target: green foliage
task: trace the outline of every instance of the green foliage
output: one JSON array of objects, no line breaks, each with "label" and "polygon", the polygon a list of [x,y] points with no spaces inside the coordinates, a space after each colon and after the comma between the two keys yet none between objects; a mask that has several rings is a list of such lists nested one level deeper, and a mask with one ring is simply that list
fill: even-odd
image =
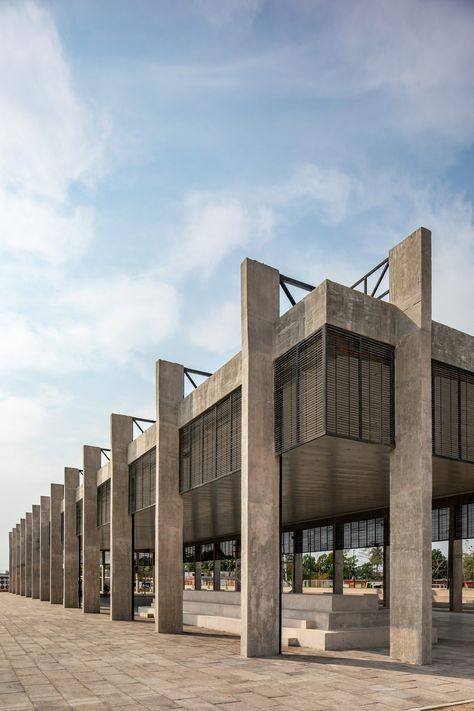
[{"label": "green foliage", "polygon": [[432,550],[432,580],[436,580],[445,579],[448,577],[448,561],[447,557],[443,554],[441,550],[436,548]]},{"label": "green foliage", "polygon": [[469,581],[474,580],[474,546],[470,546],[468,550],[464,553],[463,557],[464,579]]}]

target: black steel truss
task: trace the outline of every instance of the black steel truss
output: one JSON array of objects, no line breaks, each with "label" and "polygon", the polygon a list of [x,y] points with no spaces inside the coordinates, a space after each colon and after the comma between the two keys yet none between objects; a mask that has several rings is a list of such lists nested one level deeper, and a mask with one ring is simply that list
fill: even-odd
[{"label": "black steel truss", "polygon": [[306,283],[284,275],[280,274],[279,280],[281,288],[287,297],[290,302],[291,306],[296,306],[296,301],[290,291],[288,286],[293,286],[300,289],[310,292],[314,290],[315,286]]},{"label": "black steel truss", "polygon": [[195,369],[192,369],[185,366],[184,371],[184,375],[193,386],[195,389],[199,386],[191,376],[192,375],[196,375],[204,377],[211,377],[212,373]]},{"label": "black steel truss", "polygon": [[382,299],[389,294],[389,289],[378,295],[377,292],[389,268],[389,258],[387,257],[368,272],[350,287],[356,289],[359,285],[363,284],[364,294],[369,294],[369,289],[368,282],[370,277],[380,270],[380,273],[374,287],[370,293],[370,296],[380,299]]}]

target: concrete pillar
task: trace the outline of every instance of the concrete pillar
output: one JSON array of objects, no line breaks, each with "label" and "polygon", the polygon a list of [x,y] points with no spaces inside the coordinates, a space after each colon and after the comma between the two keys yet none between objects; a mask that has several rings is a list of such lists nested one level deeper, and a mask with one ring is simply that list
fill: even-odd
[{"label": "concrete pillar", "polygon": [[13,556],[13,533],[11,530],[9,533],[9,565],[8,569],[9,575],[9,582],[8,591],[11,592],[12,582]]},{"label": "concrete pillar", "polygon": [[431,558],[432,438],[431,391],[431,233],[422,227],[390,251],[390,301],[400,309],[397,321],[397,343],[395,353],[395,446],[390,455],[390,604],[391,637],[390,652],[393,657],[407,663],[431,664],[432,627],[431,592]]},{"label": "concrete pillar", "polygon": [[40,577],[40,505],[33,505],[32,508],[32,586],[31,590],[32,598],[39,599]]},{"label": "concrete pillar", "polygon": [[160,633],[178,633],[182,631],[183,613],[182,575],[183,541],[183,504],[179,489],[179,446],[178,409],[184,395],[184,373],[183,366],[160,359],[156,364],[156,482],[155,533],[155,623],[156,631]]},{"label": "concrete pillar", "polygon": [[129,513],[129,482],[128,447],[133,438],[133,417],[111,414],[111,458],[110,462],[111,480],[111,510],[110,533],[111,581],[111,620],[122,620],[129,621],[133,619],[132,530],[132,518]]},{"label": "concrete pillar", "polygon": [[20,521],[20,594],[25,597],[26,585],[25,571],[26,557],[26,519],[22,518]]},{"label": "concrete pillar", "polygon": [[83,600],[82,605],[84,613],[100,613],[100,564],[99,531],[97,527],[97,473],[101,466],[101,451],[100,447],[84,446],[83,451],[83,528],[82,532],[83,552]]},{"label": "concrete pillar", "polygon": [[195,590],[201,590],[201,583],[202,579],[201,574],[202,576],[201,569],[201,562],[196,560],[195,565]]},{"label": "concrete pillar", "polygon": [[11,562],[9,571],[10,573],[10,580],[9,589],[12,594],[15,594],[16,578],[16,527],[13,527],[12,531],[11,542]]},{"label": "concrete pillar", "polygon": [[64,577],[63,586],[63,603],[65,608],[79,608],[79,555],[78,540],[76,528],[76,490],[79,485],[79,480],[80,476],[79,469],[66,467],[64,471],[64,532],[63,555],[63,573]]},{"label": "concrete pillar", "polygon": [[41,496],[40,501],[40,600],[45,601],[50,601],[50,497],[46,496]]},{"label": "concrete pillar", "polygon": [[344,572],[344,549],[334,549],[333,554],[333,594],[341,595],[343,594]]},{"label": "concrete pillar", "polygon": [[274,429],[273,335],[275,322],[279,319],[279,271],[247,258],[241,265],[242,378],[241,544],[241,618],[242,622],[241,643],[241,656],[256,657],[274,655],[280,653],[280,606],[281,598],[280,565],[280,477],[279,458],[274,455]]},{"label": "concrete pillar", "polygon": [[31,597],[32,591],[32,512],[26,512],[26,544],[25,567],[25,597]]},{"label": "concrete pillar", "polygon": [[61,510],[64,493],[64,486],[61,484],[51,484],[50,495],[50,600],[51,604],[63,604],[63,554],[61,538]]},{"label": "concrete pillar", "polygon": [[293,593],[298,594],[303,592],[303,553],[294,553],[293,572]]},{"label": "concrete pillar", "polygon": [[462,597],[464,581],[463,550],[463,541],[458,539],[451,539],[449,542],[449,604],[450,610],[454,612],[462,612]]},{"label": "concrete pillar", "polygon": [[384,545],[383,562],[383,606],[389,609],[390,605],[390,545]]},{"label": "concrete pillar", "polygon": [[16,526],[16,580],[15,591],[17,595],[21,595],[21,525],[19,522]]}]

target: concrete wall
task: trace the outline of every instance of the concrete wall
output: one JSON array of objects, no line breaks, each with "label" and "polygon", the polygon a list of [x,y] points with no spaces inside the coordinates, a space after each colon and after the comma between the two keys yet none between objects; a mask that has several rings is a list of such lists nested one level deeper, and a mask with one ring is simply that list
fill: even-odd
[{"label": "concrete wall", "polygon": [[432,321],[432,359],[440,361],[474,373],[474,336],[466,334],[442,324]]},{"label": "concrete wall", "polygon": [[128,463],[130,464],[150,450],[155,446],[156,438],[156,428],[155,424],[151,424],[147,429],[129,444],[128,451]]}]

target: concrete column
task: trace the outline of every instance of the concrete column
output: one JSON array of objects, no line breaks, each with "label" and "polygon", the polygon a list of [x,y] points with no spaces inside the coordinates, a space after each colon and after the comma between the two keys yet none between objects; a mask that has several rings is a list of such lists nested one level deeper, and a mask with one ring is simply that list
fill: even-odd
[{"label": "concrete column", "polygon": [[195,562],[195,590],[201,590],[201,583],[202,579],[201,574],[201,563],[202,562],[199,561]]},{"label": "concrete column", "polygon": [[294,553],[293,572],[293,593],[298,594],[303,592],[303,553]]},{"label": "concrete column", "polygon": [[10,582],[9,589],[12,594],[15,594],[16,580],[16,527],[12,528],[11,543],[11,562],[9,571],[10,573]]},{"label": "concrete column", "polygon": [[383,606],[389,609],[390,605],[390,545],[384,545],[383,574]]},{"label": "concrete column", "polygon": [[449,542],[449,566],[450,570],[449,581],[449,606],[451,611],[456,612],[462,612],[462,597],[464,581],[463,552],[463,541],[458,539],[451,539]]},{"label": "concrete column", "polygon": [[51,484],[50,495],[50,602],[53,604],[63,604],[63,554],[61,538],[61,509],[64,493],[64,486],[61,484]]},{"label": "concrete column", "polygon": [[20,521],[20,594],[25,597],[26,585],[25,571],[26,557],[26,519],[22,518]]},{"label": "concrete column", "polygon": [[183,504],[179,489],[179,446],[178,409],[184,395],[184,373],[183,366],[160,359],[156,364],[156,482],[155,533],[155,621],[156,631],[160,633],[178,633],[182,631],[183,615],[182,573],[183,545]]},{"label": "concrete column", "polygon": [[129,482],[128,447],[133,438],[133,417],[111,414],[111,459],[110,463],[111,479],[111,510],[110,533],[111,581],[111,620],[122,620],[129,621],[133,619],[132,532],[132,518],[129,513]]},{"label": "concrete column", "polygon": [[341,595],[343,594],[344,572],[344,549],[334,549],[333,554],[333,594]]},{"label": "concrete column", "polygon": [[40,501],[40,600],[45,601],[50,601],[50,497],[46,496],[41,496]]},{"label": "concrete column", "polygon": [[63,555],[63,566],[64,584],[63,603],[65,608],[79,608],[79,554],[78,541],[76,527],[76,490],[79,485],[79,480],[80,476],[79,469],[66,467],[64,471],[64,532]]},{"label": "concrete column", "polygon": [[9,581],[8,592],[12,592],[12,580],[13,558],[13,533],[11,530],[9,533],[9,565],[8,569],[9,575]]},{"label": "concrete column", "polygon": [[40,505],[33,505],[32,508],[32,587],[31,591],[33,599],[39,599],[40,577]]},{"label": "concrete column", "polygon": [[15,591],[17,595],[21,595],[21,525],[19,522],[16,526],[16,582]]},{"label": "concrete column", "polygon": [[83,524],[82,538],[83,544],[83,613],[100,613],[100,564],[99,531],[97,527],[97,473],[101,466],[101,451],[100,447],[84,446],[83,451]]},{"label": "concrete column", "polygon": [[390,251],[390,301],[399,308],[395,357],[395,446],[390,455],[390,607],[391,637],[390,652],[393,657],[407,663],[431,664],[432,627],[431,554],[432,443],[431,386],[431,233],[422,227]]},{"label": "concrete column", "polygon": [[242,410],[241,525],[241,618],[242,622],[241,653],[245,658],[274,655],[280,653],[280,604],[281,598],[280,565],[280,481],[279,460],[274,453],[274,429],[273,335],[275,322],[279,319],[279,271],[247,258],[241,265],[242,378]]},{"label": "concrete column", "polygon": [[26,512],[26,545],[25,568],[25,597],[31,597],[32,591],[32,512]]}]

